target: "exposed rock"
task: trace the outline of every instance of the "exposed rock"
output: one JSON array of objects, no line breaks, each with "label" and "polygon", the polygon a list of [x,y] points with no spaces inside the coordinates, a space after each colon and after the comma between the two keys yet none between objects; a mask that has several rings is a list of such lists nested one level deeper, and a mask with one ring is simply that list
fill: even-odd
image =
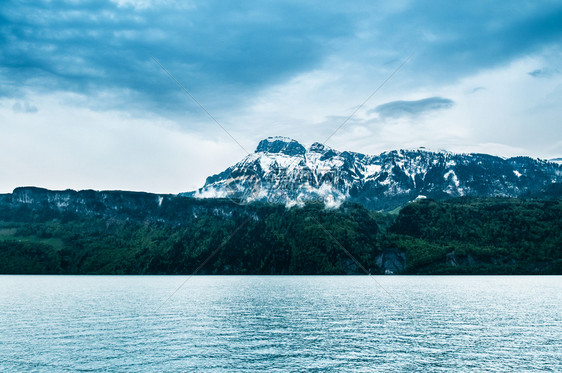
[{"label": "exposed rock", "polygon": [[383,270],[385,274],[396,274],[400,273],[405,269],[406,263],[406,254],[395,250],[385,250],[375,258],[375,262],[378,267]]},{"label": "exposed rock", "polygon": [[21,187],[15,189],[12,194],[0,194],[0,214],[10,216],[22,209],[33,211],[44,216],[63,214],[75,214],[83,216],[93,216],[123,220],[150,221],[156,221],[178,223],[184,223],[204,215],[211,215],[223,218],[230,218],[237,214],[245,213],[255,220],[258,218],[255,212],[241,209],[234,204],[227,200],[219,200],[209,201],[172,195],[162,195],[140,192],[116,191],[73,190],[55,191],[34,187]]},{"label": "exposed rock", "polygon": [[469,253],[465,254],[457,254],[456,251],[452,251],[452,252],[446,254],[446,264],[453,266],[464,266],[471,265],[475,264],[479,262]]}]

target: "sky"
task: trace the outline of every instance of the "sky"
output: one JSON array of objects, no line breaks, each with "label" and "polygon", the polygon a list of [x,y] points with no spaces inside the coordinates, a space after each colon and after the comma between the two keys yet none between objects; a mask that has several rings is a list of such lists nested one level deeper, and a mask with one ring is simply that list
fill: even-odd
[{"label": "sky", "polygon": [[119,189],[174,194],[202,187],[207,176],[220,172],[252,152],[260,140],[269,136],[288,136],[307,146],[318,141],[336,149],[375,154],[394,149],[423,147],[454,152],[481,152],[505,157],[524,155],[546,159],[562,157],[562,1],[336,1],[212,1],[134,0],[38,1],[4,1],[0,8],[0,193],[8,193],[18,186],[37,186],[52,189]]}]

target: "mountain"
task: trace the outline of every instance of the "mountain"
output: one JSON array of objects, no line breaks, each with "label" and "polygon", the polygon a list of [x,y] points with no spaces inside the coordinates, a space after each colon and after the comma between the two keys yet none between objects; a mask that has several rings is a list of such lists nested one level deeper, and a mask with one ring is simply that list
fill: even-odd
[{"label": "mountain", "polygon": [[240,203],[259,201],[282,203],[289,206],[312,200],[321,200],[328,206],[338,206],[344,201],[353,201],[371,209],[392,209],[419,198],[445,199],[459,196],[554,197],[562,196],[562,167],[560,163],[524,157],[503,158],[485,154],[456,154],[444,151],[436,152],[421,150],[394,150],[375,155],[368,155],[347,151],[338,151],[319,143],[312,144],[308,149],[293,139],[282,137],[270,137],[261,141],[254,152],[221,173],[208,177],[203,187],[196,191],[181,194],[201,198],[230,198]]}]

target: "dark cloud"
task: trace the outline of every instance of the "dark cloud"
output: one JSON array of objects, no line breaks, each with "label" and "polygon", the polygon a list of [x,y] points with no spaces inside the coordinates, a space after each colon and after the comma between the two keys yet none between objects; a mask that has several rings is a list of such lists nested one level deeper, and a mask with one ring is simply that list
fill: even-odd
[{"label": "dark cloud", "polygon": [[397,2],[359,1],[350,6],[334,2],[255,2],[201,1],[187,7],[183,1],[147,2],[145,7],[123,6],[107,0],[92,0],[83,2],[63,1],[7,2],[0,9],[0,77],[2,84],[0,95],[19,97],[26,91],[67,91],[87,94],[90,107],[171,112],[198,109],[159,68],[151,59],[152,54],[189,90],[213,111],[215,107],[236,106],[260,89],[322,66],[331,54],[365,67],[377,65],[391,70],[412,51],[416,51],[414,58],[399,74],[412,90],[418,84],[449,82],[482,69],[501,65],[515,58],[540,51],[547,47],[559,48],[562,38],[562,4],[545,0],[526,3],[477,1],[466,2],[436,1],[417,1],[402,6]]},{"label": "dark cloud", "polygon": [[58,90],[84,93],[103,101],[106,90],[115,92],[105,105],[137,106],[154,110],[186,109],[185,98],[178,88],[151,59],[153,55],[188,89],[197,95],[235,104],[251,91],[286,78],[317,63],[329,50],[330,41],[349,34],[351,30],[349,17],[315,4],[255,3],[251,6],[240,5],[236,2],[201,2],[197,6],[181,8],[183,3],[166,2],[153,7],[136,8],[131,6],[120,6],[109,1],[61,2],[36,1],[7,3],[0,8],[0,52],[2,79],[15,87],[2,93],[14,96],[19,91],[29,88],[51,92]]},{"label": "dark cloud", "polygon": [[551,77],[551,76],[557,72],[547,68],[542,68],[544,69],[535,69],[527,74],[531,76],[537,78]]},{"label": "dark cloud", "polygon": [[378,114],[381,119],[396,118],[406,116],[416,116],[426,112],[449,108],[454,105],[454,101],[445,98],[437,97],[431,97],[414,101],[394,101],[383,104],[370,111]]},{"label": "dark cloud", "polygon": [[376,6],[362,8],[363,12],[357,16],[358,34],[365,35],[360,41],[350,41],[350,47],[345,53],[365,65],[390,61],[386,69],[388,73],[414,51],[413,59],[399,72],[400,82],[393,78],[393,86],[400,85],[400,89],[414,89],[420,86],[448,84],[481,71],[506,65],[515,59],[551,50],[557,50],[551,59],[558,62],[562,44],[562,3],[545,0],[525,3],[504,1],[492,3],[488,1],[455,2],[440,0],[408,2],[406,6],[385,13]]},{"label": "dark cloud", "polygon": [[418,46],[419,52],[414,70],[435,80],[446,81],[474,73],[482,69],[497,67],[519,57],[542,51],[546,47],[559,48],[562,40],[562,4],[548,1],[523,3],[506,1],[491,3],[487,1],[459,2],[439,1],[425,2],[414,2],[413,7],[399,17],[403,20],[411,18],[415,26],[410,30],[412,43]]}]

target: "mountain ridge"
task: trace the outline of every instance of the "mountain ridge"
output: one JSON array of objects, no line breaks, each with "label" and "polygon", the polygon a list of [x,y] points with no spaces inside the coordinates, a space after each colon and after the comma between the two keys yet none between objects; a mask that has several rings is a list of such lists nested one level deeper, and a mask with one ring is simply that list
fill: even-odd
[{"label": "mountain ridge", "polygon": [[377,155],[370,155],[348,151],[339,151],[317,142],[313,143],[308,149],[296,141],[287,137],[275,136],[260,141],[255,151],[222,172],[208,177],[203,187],[195,191],[179,194],[201,198],[230,198],[241,203],[260,201],[282,203],[288,206],[299,205],[311,200],[320,200],[330,207],[336,207],[345,201],[354,201],[374,210],[393,209],[418,198],[429,197],[435,199],[444,199],[463,196],[495,196],[514,197],[559,195],[562,181],[562,167],[560,163],[523,156],[506,158],[482,153],[454,153],[446,151],[435,152],[422,148],[413,150],[405,149],[385,151]]}]

